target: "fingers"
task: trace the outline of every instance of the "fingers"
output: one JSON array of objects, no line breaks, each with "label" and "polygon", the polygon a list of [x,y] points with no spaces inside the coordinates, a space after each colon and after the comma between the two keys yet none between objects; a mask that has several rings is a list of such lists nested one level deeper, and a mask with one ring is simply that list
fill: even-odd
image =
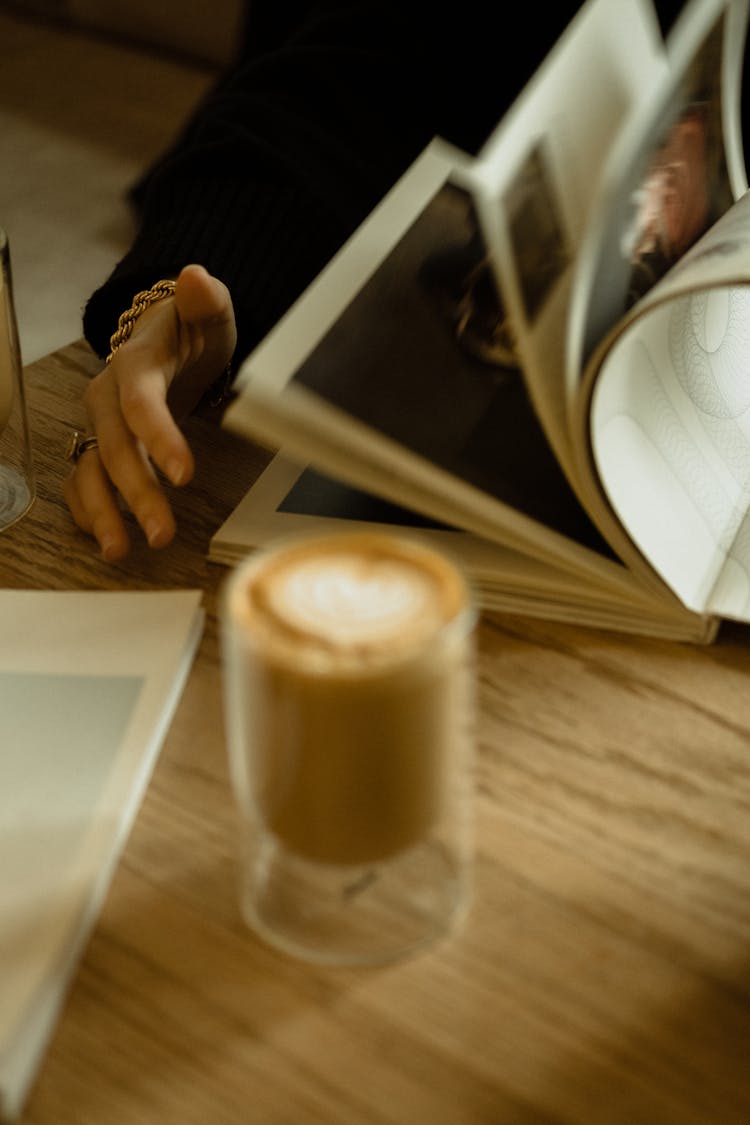
[{"label": "fingers", "polygon": [[[108,561],[117,561],[129,554],[130,540],[111,479],[98,450],[90,450],[83,454],[63,485],[63,494],[77,525],[85,532],[94,536],[98,542],[103,556]],[[141,490],[131,506],[150,546],[154,548],[166,547],[173,538],[176,528],[172,512],[156,481],[144,455],[142,464],[144,473],[151,487]]]},{"label": "fingers", "polygon": [[113,492],[97,452],[91,450],[82,455],[63,484],[63,494],[76,524],[86,533],[94,536],[99,543],[103,557],[110,562],[118,561],[126,556],[130,548],[129,538]]},{"label": "fingers", "polygon": [[167,400],[170,368],[174,366],[174,359],[160,360],[155,358],[149,340],[132,340],[127,354],[115,356],[109,369],[92,381],[85,395],[86,407],[98,437],[103,460],[127,502],[132,490],[146,483],[141,468],[142,454],[134,455],[137,442],[142,445],[148,457],[174,485],[183,485],[193,477],[194,460],[189,446],[173,415]]},{"label": "fingers", "polygon": [[133,513],[148,543],[155,548],[165,547],[175,535],[175,520],[152,466],[152,459],[174,485],[188,482],[195,470],[192,454],[166,403],[167,386],[177,363],[177,338],[174,314],[164,301],[164,306],[147,311],[153,322],[147,331],[135,336],[113,357],[111,364],[89,383],[83,399],[90,421],[90,431],[98,437],[98,449],[79,458],[63,490],[75,521],[84,531],[95,536],[107,561],[117,561],[126,555],[131,545],[122,513],[122,505]]},{"label": "fingers", "polygon": [[[117,494],[99,448],[83,453],[63,485],[63,494],[77,525],[85,532],[94,536],[98,542],[103,556],[107,561],[118,561],[126,556],[130,548],[130,541]],[[166,547],[173,538],[176,530],[174,518],[168,503],[160,489],[148,460],[140,446],[135,455],[139,462],[137,475],[143,483],[136,482],[134,491],[130,490],[130,502],[125,501],[136,517],[150,546],[156,548]],[[128,471],[127,466],[118,466],[118,473]]]},{"label": "fingers", "polygon": [[193,471],[193,455],[165,405],[165,377],[147,360],[129,363],[125,379],[119,379],[121,360],[116,356],[112,364],[91,381],[83,398],[91,423],[90,430],[97,435],[98,448],[82,454],[64,484],[63,493],[75,521],[82,530],[97,539],[104,558],[111,562],[122,559],[130,550],[130,542],[119,499],[133,513],[150,545],[156,548],[167,546],[175,534],[175,523],[170,507],[158,482],[145,443],[136,435],[139,430],[166,467],[170,479],[175,483],[187,482]]},{"label": "fingers", "polygon": [[136,436],[138,430],[147,435],[152,450],[156,449],[176,484],[190,478],[193,464],[192,454],[164,404],[165,389],[163,377],[159,380],[150,369],[144,368],[123,393],[113,372],[108,368],[90,384],[85,396],[85,403],[99,444],[95,455],[80,457],[74,473],[75,497],[83,511],[77,522],[96,536],[105,557],[111,557],[113,551],[121,558],[125,528],[116,498],[117,492],[138,522],[150,546],[165,547],[174,537],[175,524],[171,509],[155,475],[146,443]]},{"label": "fingers", "polygon": [[83,399],[99,447],[80,456],[64,486],[64,495],[76,523],[99,542],[105,559],[121,559],[131,546],[122,512],[123,505],[133,513],[151,547],[165,547],[175,535],[175,519],[153,468],[160,470],[173,485],[187,484],[194,472],[194,458],[176,419],[189,412],[207,388],[223,373],[237,343],[234,313],[228,289],[201,266],[191,265],[181,270],[173,295],[153,303],[139,316],[128,339],[118,349],[109,364],[88,386]]}]

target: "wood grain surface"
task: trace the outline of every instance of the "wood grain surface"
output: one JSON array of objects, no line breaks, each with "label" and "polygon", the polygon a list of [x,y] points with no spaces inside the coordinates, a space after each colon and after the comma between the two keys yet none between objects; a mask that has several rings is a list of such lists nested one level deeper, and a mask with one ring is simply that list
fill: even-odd
[{"label": "wood grain surface", "polygon": [[672,1125],[748,1125],[750,1107],[750,631],[727,623],[711,647],[691,647],[487,614],[479,629],[479,713],[476,776],[476,882],[473,908],[461,932],[417,956],[388,967],[355,971],[310,968],[265,948],[243,925],[236,905],[233,818],[223,734],[215,598],[226,571],[205,561],[209,538],[266,462],[269,454],[222,433],[208,416],[188,423],[199,466],[195,483],[176,496],[179,542],[159,554],[138,545],[123,565],[107,565],[72,524],[60,497],[65,437],[83,422],[79,390],[98,364],[82,342],[39,362],[26,372],[40,494],[30,515],[0,537],[0,581],[10,587],[90,588],[199,586],[204,589],[208,626],[190,679],[23,1118],[25,1125],[490,1125]]}]

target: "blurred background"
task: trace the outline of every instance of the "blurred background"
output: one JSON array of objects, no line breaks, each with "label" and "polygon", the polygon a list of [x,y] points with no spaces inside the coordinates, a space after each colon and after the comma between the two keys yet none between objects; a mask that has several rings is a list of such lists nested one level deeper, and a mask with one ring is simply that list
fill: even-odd
[{"label": "blurred background", "polygon": [[202,93],[231,60],[240,35],[244,0],[0,0],[0,224],[8,234],[23,362],[28,363],[80,337],[84,302],[127,248],[133,227],[126,192],[138,174],[172,137]]}]

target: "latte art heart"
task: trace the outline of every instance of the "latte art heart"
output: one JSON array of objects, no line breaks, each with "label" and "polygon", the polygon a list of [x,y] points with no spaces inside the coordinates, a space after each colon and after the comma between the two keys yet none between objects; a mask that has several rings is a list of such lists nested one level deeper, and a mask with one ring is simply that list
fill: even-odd
[{"label": "latte art heart", "polygon": [[451,563],[423,545],[400,538],[367,533],[342,534],[321,539],[293,542],[258,556],[248,568],[243,597],[236,589],[235,613],[245,622],[248,637],[253,636],[280,661],[353,671],[358,667],[387,666],[422,648],[429,659],[433,640],[466,609],[470,601],[465,582]]},{"label": "latte art heart", "polygon": [[435,612],[435,597],[431,581],[402,562],[373,562],[355,555],[342,555],[331,558],[313,558],[303,562],[290,571],[279,574],[268,590],[269,608],[293,627],[316,635],[333,643],[362,643],[396,633],[405,628],[414,629],[429,624],[424,618]]}]

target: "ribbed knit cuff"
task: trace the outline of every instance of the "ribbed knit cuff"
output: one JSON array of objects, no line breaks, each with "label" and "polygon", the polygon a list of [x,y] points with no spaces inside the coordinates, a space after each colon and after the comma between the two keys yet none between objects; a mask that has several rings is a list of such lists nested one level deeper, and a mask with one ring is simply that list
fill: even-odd
[{"label": "ribbed knit cuff", "polygon": [[152,190],[144,210],[146,218],[130,251],[118,264],[107,282],[92,295],[85,309],[83,323],[85,336],[98,355],[105,356],[120,313],[129,306],[135,293],[162,277],[176,276],[184,265],[197,262],[226,284],[232,296],[238,331],[235,365],[253,348],[321,269],[350,232],[295,184],[265,184],[238,178],[235,184],[200,178],[181,185],[177,199],[161,187]]}]

